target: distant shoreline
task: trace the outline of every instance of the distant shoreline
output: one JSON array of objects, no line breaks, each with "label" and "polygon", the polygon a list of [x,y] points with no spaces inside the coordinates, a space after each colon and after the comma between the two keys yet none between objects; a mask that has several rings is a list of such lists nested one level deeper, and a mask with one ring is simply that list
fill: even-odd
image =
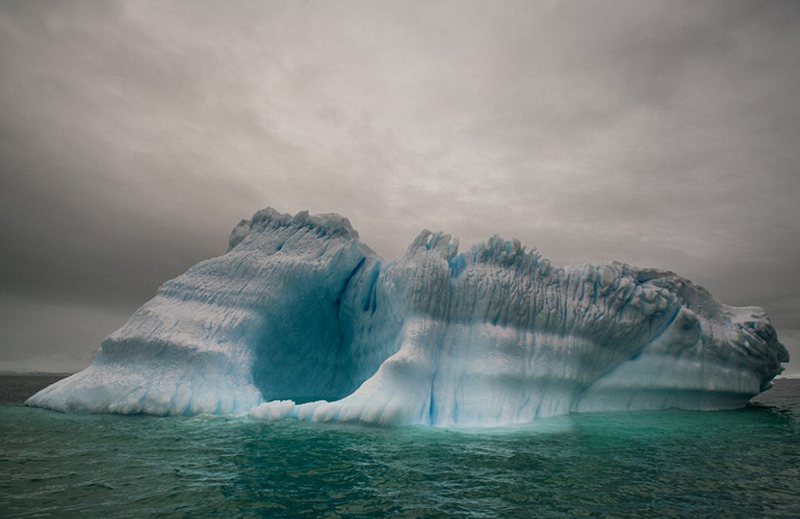
[{"label": "distant shoreline", "polygon": [[68,371],[60,372],[38,371],[12,371],[0,370],[0,376],[68,376],[74,374],[75,372]]}]

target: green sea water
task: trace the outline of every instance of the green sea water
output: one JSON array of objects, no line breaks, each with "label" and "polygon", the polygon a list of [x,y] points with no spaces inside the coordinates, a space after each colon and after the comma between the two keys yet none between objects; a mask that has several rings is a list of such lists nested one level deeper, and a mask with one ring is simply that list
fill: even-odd
[{"label": "green sea water", "polygon": [[613,517],[800,517],[800,381],[779,381],[774,389],[758,398],[758,405],[735,411],[581,414],[544,420],[530,427],[487,431],[430,430],[410,427],[393,429],[291,422],[264,423],[248,419],[197,417],[159,418],[142,416],[66,415],[20,405],[26,382],[2,376],[0,415],[0,517]]}]

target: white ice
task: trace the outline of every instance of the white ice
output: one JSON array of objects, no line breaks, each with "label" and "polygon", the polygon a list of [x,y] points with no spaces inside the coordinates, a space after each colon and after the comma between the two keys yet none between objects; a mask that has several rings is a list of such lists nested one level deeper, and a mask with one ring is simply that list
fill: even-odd
[{"label": "white ice", "polygon": [[519,243],[495,237],[460,254],[457,239],[424,230],[400,260],[386,263],[362,243],[346,219],[337,215],[285,215],[268,208],[241,222],[232,232],[228,254],[198,264],[161,287],[156,295],[103,343],[90,367],[35,394],[27,404],[66,411],[166,414],[250,414],[256,418],[476,427],[515,424],[572,412],[676,408],[717,409],[740,407],[769,386],[789,357],[761,308],[734,308],[718,302],[708,292],[676,274],[618,264],[557,268]]}]

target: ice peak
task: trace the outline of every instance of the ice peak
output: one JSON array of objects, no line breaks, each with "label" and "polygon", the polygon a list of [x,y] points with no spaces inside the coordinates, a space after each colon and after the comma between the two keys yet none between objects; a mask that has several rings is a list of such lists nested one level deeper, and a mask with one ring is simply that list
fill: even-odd
[{"label": "ice peak", "polygon": [[248,220],[241,220],[232,231],[229,237],[229,245],[228,250],[232,249],[242,241],[250,232],[257,231],[262,232],[283,227],[291,227],[315,229],[322,236],[351,238],[355,240],[359,238],[358,232],[352,226],[347,218],[335,213],[325,213],[311,216],[307,210],[303,210],[292,216],[269,207],[258,211]]},{"label": "ice peak", "polygon": [[445,234],[441,232],[433,232],[425,228],[412,242],[407,251],[407,255],[412,256],[429,251],[433,251],[442,254],[445,258],[449,260],[458,253],[459,243],[458,238],[454,238],[449,234]]},{"label": "ice peak", "polygon": [[549,261],[543,259],[535,248],[529,251],[521,243],[518,239],[505,240],[498,235],[494,235],[486,241],[473,246],[470,252],[473,263],[479,263],[494,264],[507,267],[514,266],[521,267],[528,270],[541,266],[546,270],[549,266]]}]

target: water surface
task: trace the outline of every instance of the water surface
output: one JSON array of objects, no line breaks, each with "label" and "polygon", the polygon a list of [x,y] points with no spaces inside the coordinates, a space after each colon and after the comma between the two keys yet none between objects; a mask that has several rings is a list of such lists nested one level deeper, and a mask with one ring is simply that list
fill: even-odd
[{"label": "water surface", "polygon": [[140,517],[145,516],[192,517],[214,515],[224,517],[447,517],[799,517],[800,508],[800,381],[778,381],[775,388],[757,399],[758,405],[737,411],[586,414],[543,420],[532,427],[489,431],[447,431],[411,427],[391,429],[292,422],[264,423],[242,418],[69,415],[23,407],[8,385],[36,386],[31,380],[0,378],[5,403],[0,406],[0,517]]}]

